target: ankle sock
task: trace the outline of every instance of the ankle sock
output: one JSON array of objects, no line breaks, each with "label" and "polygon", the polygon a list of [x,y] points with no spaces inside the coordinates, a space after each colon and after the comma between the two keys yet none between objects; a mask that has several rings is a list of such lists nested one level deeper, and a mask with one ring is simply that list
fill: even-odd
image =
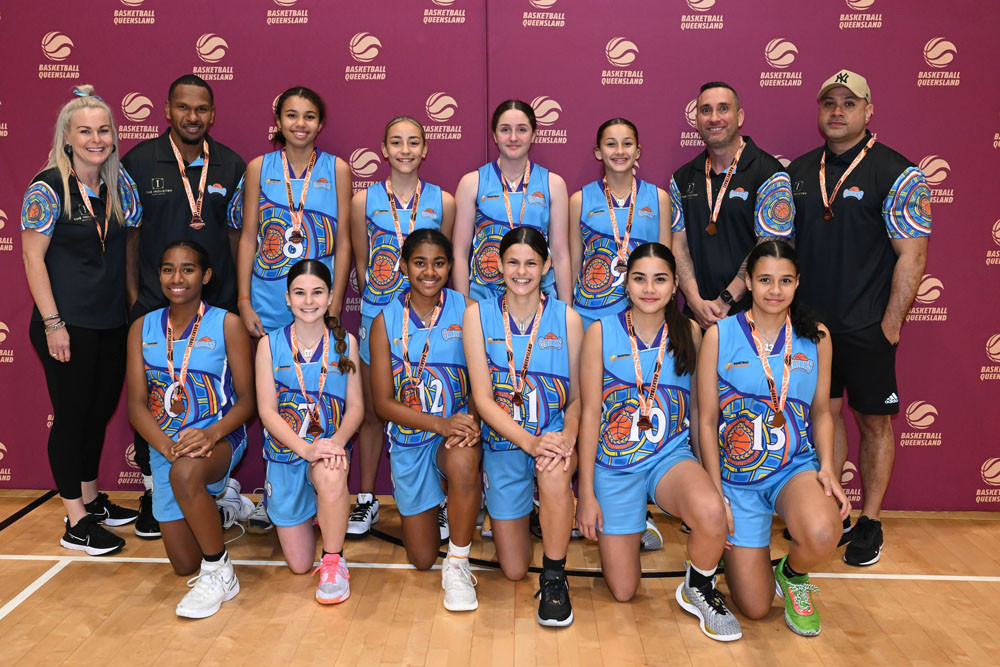
[{"label": "ankle sock", "polygon": [[216,554],[209,555],[207,554],[203,554],[203,560],[211,563],[218,562],[222,560],[226,553],[225,548],[222,551]]},{"label": "ankle sock", "polygon": [[697,588],[706,584],[711,584],[712,579],[718,568],[714,567],[709,570],[705,570],[697,567],[694,563],[689,561],[688,564],[689,566],[687,576],[689,586]]},{"label": "ankle sock", "polygon": [[793,570],[789,565],[789,560],[790,559],[786,558],[783,563],[782,568],[782,573],[785,577],[790,579],[792,578],[804,576],[805,573],[799,573]]},{"label": "ankle sock", "polygon": [[554,578],[558,576],[562,576],[564,572],[566,561],[566,557],[559,559],[551,559],[543,554],[543,574],[548,578]]},{"label": "ankle sock", "polygon": [[471,551],[471,542],[467,545],[463,547],[459,547],[449,540],[448,545],[448,557],[465,558],[466,560],[469,556]]}]

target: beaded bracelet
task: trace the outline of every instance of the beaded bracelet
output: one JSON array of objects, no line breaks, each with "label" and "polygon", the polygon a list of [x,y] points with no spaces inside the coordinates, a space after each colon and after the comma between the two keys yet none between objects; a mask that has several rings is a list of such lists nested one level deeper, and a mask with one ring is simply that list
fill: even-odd
[{"label": "beaded bracelet", "polygon": [[59,321],[49,325],[45,325],[45,334],[47,335],[65,327],[66,323],[60,319]]}]

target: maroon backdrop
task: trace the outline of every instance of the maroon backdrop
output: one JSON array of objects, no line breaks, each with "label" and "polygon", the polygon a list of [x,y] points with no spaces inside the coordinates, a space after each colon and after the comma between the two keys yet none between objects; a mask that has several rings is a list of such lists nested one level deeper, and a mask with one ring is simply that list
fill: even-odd
[{"label": "maroon backdrop", "polygon": [[[453,192],[460,176],[497,155],[486,128],[492,105],[513,96],[533,103],[540,123],[533,158],[564,177],[572,192],[601,174],[590,150],[597,125],[615,115],[636,121],[644,150],[638,175],[665,188],[671,172],[702,149],[693,127],[693,101],[702,82],[723,78],[739,90],[746,113],[745,133],[785,162],[817,145],[815,92],[826,77],[843,66],[868,76],[876,112],[871,126],[883,141],[921,165],[933,189],[934,230],[926,274],[904,333],[899,359],[901,415],[893,421],[898,440],[896,470],[885,506],[898,509],[995,509],[1000,501],[1000,446],[985,417],[1000,395],[1000,319],[994,305],[1000,274],[1000,215],[979,192],[996,191],[988,170],[1000,151],[1000,98],[991,43],[1000,25],[1000,7],[990,0],[922,2],[919,13],[908,0],[830,0],[821,4],[778,0],[393,0],[345,3],[315,0],[102,0],[70,8],[59,0],[33,0],[0,11],[0,37],[9,54],[0,88],[0,283],[6,287],[0,306],[0,487],[45,488],[53,485],[44,454],[50,411],[40,366],[26,335],[31,302],[19,256],[19,214],[24,187],[44,163],[56,113],[75,83],[93,83],[115,112],[123,150],[164,130],[163,104],[168,83],[181,73],[196,72],[213,83],[218,111],[213,136],[249,158],[271,149],[272,103],[281,90],[298,83],[318,89],[330,110],[319,144],[350,161],[357,190],[388,174],[379,150],[383,124],[402,112],[424,121],[432,146],[421,176]],[[123,405],[110,426],[100,480],[102,488],[140,488]],[[246,488],[259,485],[263,475],[258,434],[238,475]],[[851,424],[851,460],[843,479],[853,501],[859,500],[855,429]],[[347,324],[356,329],[358,296],[349,292]]]}]

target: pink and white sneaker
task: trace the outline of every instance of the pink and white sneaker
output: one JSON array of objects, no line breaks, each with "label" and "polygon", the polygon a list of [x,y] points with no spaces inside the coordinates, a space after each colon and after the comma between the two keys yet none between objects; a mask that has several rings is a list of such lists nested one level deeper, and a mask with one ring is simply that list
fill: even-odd
[{"label": "pink and white sneaker", "polygon": [[339,554],[325,554],[318,568],[317,566],[312,574],[320,573],[320,580],[316,592],[316,600],[322,604],[335,604],[343,602],[350,597],[349,574],[345,560]]}]

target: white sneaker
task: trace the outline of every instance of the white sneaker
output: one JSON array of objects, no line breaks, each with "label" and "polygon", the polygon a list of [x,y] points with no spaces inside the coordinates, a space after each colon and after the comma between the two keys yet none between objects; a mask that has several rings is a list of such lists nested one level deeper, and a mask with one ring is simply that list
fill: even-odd
[{"label": "white sneaker", "polygon": [[376,524],[379,519],[379,501],[372,493],[359,493],[357,502],[350,513],[346,534],[347,538],[361,538],[366,536],[370,533],[372,525]]},{"label": "white sneaker", "polygon": [[220,561],[212,563],[202,560],[200,574],[187,582],[191,589],[177,605],[175,613],[179,616],[189,618],[206,618],[218,612],[222,603],[232,599],[239,593],[240,587],[228,554],[225,554]]},{"label": "white sneaker", "polygon": [[439,508],[437,517],[439,528],[441,543],[448,541],[450,537],[450,530],[448,522],[447,499]]},{"label": "white sneaker", "polygon": [[316,592],[316,600],[322,604],[334,604],[342,602],[349,598],[350,594],[349,581],[350,577],[346,562],[339,554],[326,554],[321,561],[319,566],[315,568],[312,574],[320,573],[320,580]]},{"label": "white sneaker", "polygon": [[475,590],[478,580],[471,571],[468,558],[456,558],[446,557],[442,565],[442,587],[445,591],[444,606],[448,611],[469,611],[477,609],[478,605],[477,595]]},{"label": "white sneaker", "polygon": [[254,505],[253,510],[247,520],[248,531],[255,533],[265,533],[273,529],[273,525],[268,516],[265,502],[266,496],[265,490],[259,488],[254,491],[254,495],[260,495],[260,500]]},{"label": "white sneaker", "polygon": [[222,516],[223,530],[231,527],[238,521],[246,522],[254,512],[255,507],[252,501],[241,495],[239,482],[231,477],[227,482],[226,488],[222,495],[215,501]]}]

